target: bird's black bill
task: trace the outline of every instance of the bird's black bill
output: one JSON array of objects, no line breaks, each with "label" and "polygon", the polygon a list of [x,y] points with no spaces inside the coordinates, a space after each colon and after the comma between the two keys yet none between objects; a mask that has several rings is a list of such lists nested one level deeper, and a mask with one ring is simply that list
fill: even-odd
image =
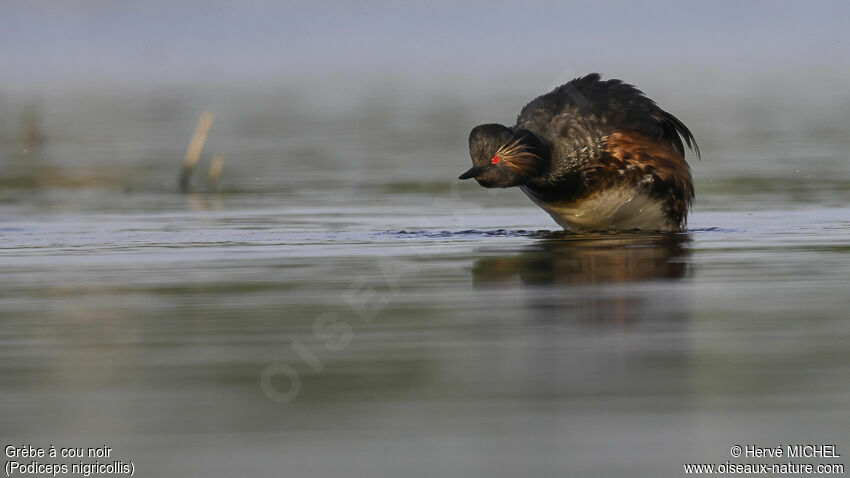
[{"label": "bird's black bill", "polygon": [[482,168],[477,166],[475,166],[466,171],[457,178],[463,180],[476,177],[477,176],[483,172]]}]

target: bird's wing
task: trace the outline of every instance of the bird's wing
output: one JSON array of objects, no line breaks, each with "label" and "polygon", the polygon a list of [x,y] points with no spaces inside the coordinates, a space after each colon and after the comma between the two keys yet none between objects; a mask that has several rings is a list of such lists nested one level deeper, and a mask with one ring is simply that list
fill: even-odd
[{"label": "bird's wing", "polygon": [[[583,77],[575,79],[531,101],[520,113],[517,120],[517,127],[537,133],[552,132],[552,121],[559,123],[561,127],[570,123],[582,123],[584,127],[604,135],[617,131],[631,131],[655,138],[663,138],[671,142],[678,151],[684,154],[684,147],[681,140],[699,156],[699,149],[691,132],[681,121],[671,114],[663,110],[654,102],[633,86],[616,79],[602,81],[599,74],[593,73]],[[560,133],[568,137],[574,135],[562,129]],[[565,117],[569,118],[573,121],[565,121]]]}]

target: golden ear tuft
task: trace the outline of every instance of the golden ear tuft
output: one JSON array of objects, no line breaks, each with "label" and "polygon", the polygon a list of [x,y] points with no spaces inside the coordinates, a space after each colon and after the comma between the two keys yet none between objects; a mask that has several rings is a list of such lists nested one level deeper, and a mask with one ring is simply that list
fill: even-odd
[{"label": "golden ear tuft", "polygon": [[524,176],[529,176],[539,172],[540,160],[539,156],[529,151],[525,145],[521,143],[520,138],[502,145],[494,156],[500,158],[501,164]]}]

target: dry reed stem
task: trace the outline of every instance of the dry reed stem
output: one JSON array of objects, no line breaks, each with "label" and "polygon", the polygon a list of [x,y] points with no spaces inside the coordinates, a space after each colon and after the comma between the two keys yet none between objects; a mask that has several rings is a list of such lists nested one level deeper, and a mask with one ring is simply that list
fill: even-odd
[{"label": "dry reed stem", "polygon": [[199,159],[214,119],[214,114],[211,112],[203,112],[199,118],[194,132],[187,148],[180,176],[180,191],[187,192],[189,188],[189,181],[192,173]]},{"label": "dry reed stem", "polygon": [[213,155],[207,178],[208,185],[212,188],[216,187],[223,168],[224,158],[223,154],[218,153]]}]

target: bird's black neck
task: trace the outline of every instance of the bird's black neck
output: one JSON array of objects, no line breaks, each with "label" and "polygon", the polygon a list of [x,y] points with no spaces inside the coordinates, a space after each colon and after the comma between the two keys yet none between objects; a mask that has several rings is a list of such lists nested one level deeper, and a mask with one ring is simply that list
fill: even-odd
[{"label": "bird's black neck", "polygon": [[565,201],[579,196],[585,192],[585,184],[581,174],[577,173],[566,173],[556,177],[547,175],[529,180],[525,185],[526,190],[540,200],[545,202],[560,201]]}]

